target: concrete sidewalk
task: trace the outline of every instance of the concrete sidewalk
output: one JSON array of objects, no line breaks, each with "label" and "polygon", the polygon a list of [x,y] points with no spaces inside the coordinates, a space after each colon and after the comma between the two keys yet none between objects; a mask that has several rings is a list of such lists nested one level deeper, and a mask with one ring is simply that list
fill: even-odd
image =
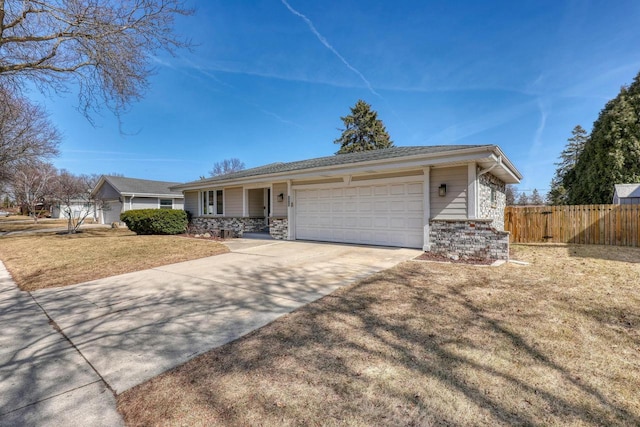
[{"label": "concrete sidewalk", "polygon": [[0,370],[0,426],[51,426],[76,425],[117,426],[124,424],[115,407],[114,395],[78,351],[54,327],[30,294],[19,290],[0,261]]},{"label": "concrete sidewalk", "polygon": [[[84,410],[102,418],[86,425],[116,425],[120,420],[98,405],[111,405],[111,413],[115,412],[113,397],[108,388],[120,393],[202,353],[233,340],[345,285],[420,254],[417,250],[285,241],[238,239],[227,242],[231,253],[98,280],[78,285],[32,292],[34,299],[73,343],[73,347],[47,324],[47,319],[30,297],[8,285],[4,300],[15,307],[15,321],[7,318],[7,325],[32,317],[33,327],[29,332],[16,332],[12,341],[22,343],[12,351],[20,356],[2,359],[3,384],[7,379],[16,385],[0,385],[0,395],[9,388],[9,397],[0,397],[0,406],[14,411],[0,417],[0,423],[24,420],[28,411],[56,414],[74,409],[82,403],[71,395],[66,399],[52,398],[48,407],[34,405],[22,409],[21,396],[35,390],[28,402],[39,402],[47,396],[63,396],[71,390],[93,400],[96,410],[87,405]],[[27,371],[14,377],[14,370],[22,368],[34,354],[41,360],[40,365],[52,372],[39,375]],[[47,349],[54,348],[45,342],[54,342],[62,354],[46,363]],[[20,357],[23,346],[30,350]],[[55,363],[66,366],[56,371]],[[35,424],[50,424],[39,415],[43,421]]]}]

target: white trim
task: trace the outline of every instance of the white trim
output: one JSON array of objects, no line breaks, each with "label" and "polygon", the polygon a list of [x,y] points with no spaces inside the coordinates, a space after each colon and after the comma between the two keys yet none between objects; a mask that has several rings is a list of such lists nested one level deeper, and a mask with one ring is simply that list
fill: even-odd
[{"label": "white trim", "polygon": [[267,216],[272,217],[273,215],[273,209],[274,207],[273,202],[274,198],[273,183],[271,183],[269,187],[269,197],[270,195],[268,202],[270,207],[269,208],[269,215]]},{"label": "white trim", "polygon": [[252,183],[247,183],[242,186],[246,189],[256,189],[267,188],[271,185],[273,181],[267,181],[261,180],[263,181]]},{"label": "white trim", "polygon": [[423,210],[424,208],[423,217],[423,251],[430,251],[430,236],[429,238],[430,227],[430,167],[428,166],[423,169]]},{"label": "white trim", "polygon": [[292,188],[292,184],[291,180],[287,180],[287,223],[288,225],[287,240],[295,240],[295,221],[294,198],[294,193]]},{"label": "white trim", "polygon": [[478,204],[477,166],[475,162],[468,164],[468,175],[467,198],[467,219],[476,219],[478,210],[479,202]]},{"label": "white trim", "polygon": [[316,184],[298,184],[292,185],[293,190],[332,188],[340,188],[360,186],[366,186],[385,185],[395,183],[407,183],[422,182],[422,175],[409,175],[411,176],[406,176],[387,178],[371,179],[356,181],[350,181],[350,183],[340,182]]},{"label": "white trim", "polygon": [[184,194],[181,193],[177,194],[147,193],[133,193],[127,192],[119,193],[121,192],[118,193],[122,196],[133,196],[137,197],[156,198],[169,198],[184,199]]},{"label": "white trim", "polygon": [[243,186],[242,190],[243,192],[243,217],[247,217],[249,216],[248,207],[249,209],[248,197],[248,193],[249,189],[248,188]]}]

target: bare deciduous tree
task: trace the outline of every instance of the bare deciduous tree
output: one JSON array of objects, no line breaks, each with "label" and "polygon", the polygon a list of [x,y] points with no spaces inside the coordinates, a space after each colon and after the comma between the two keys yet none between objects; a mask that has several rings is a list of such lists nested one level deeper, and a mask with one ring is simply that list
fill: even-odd
[{"label": "bare deciduous tree", "polygon": [[79,108],[89,118],[91,112],[105,106],[117,114],[126,109],[127,105],[141,97],[147,85],[148,78],[152,71],[151,63],[154,54],[161,50],[172,52],[177,48],[188,46],[188,42],[179,39],[172,30],[176,16],[192,14],[191,10],[185,8],[182,0],[0,0],[0,82],[13,93],[19,93],[29,80],[42,90],[65,91],[70,83],[76,83],[79,89]]},{"label": "bare deciduous tree", "polygon": [[91,197],[91,192],[96,180],[94,175],[80,175],[76,176],[65,170],[61,170],[57,177],[53,186],[52,193],[54,200],[58,204],[63,215],[68,221],[68,234],[76,233],[78,229],[90,215],[96,212],[100,201],[96,200]]},{"label": "bare deciduous tree", "polygon": [[40,161],[46,158],[57,154],[57,148],[60,141],[60,135],[42,108],[32,104],[25,98],[15,96],[0,86],[0,182],[7,181],[16,168]]},{"label": "bare deciduous tree", "polygon": [[209,173],[211,177],[217,176],[239,171],[245,169],[245,164],[237,158],[232,158],[228,159],[225,159],[222,161],[214,163],[213,168]]},{"label": "bare deciduous tree", "polygon": [[27,208],[29,215],[37,222],[38,216],[41,212],[42,208],[52,194],[52,185],[56,177],[57,173],[56,169],[49,163],[38,162],[31,164],[23,165],[15,171],[11,184],[15,198],[18,204]]}]

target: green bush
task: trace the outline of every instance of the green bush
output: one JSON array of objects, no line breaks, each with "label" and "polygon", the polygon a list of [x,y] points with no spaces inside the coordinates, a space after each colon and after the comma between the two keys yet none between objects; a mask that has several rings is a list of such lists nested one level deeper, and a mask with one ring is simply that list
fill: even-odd
[{"label": "green bush", "polygon": [[167,235],[185,233],[187,225],[187,216],[186,212],[182,210],[166,209],[140,209],[127,211],[121,214],[120,218],[127,226],[132,231],[139,235],[145,235],[162,234]]}]

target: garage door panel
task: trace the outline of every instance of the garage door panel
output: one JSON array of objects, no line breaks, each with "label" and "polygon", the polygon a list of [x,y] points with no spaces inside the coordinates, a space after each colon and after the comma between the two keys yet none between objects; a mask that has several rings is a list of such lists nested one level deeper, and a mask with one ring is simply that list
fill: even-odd
[{"label": "garage door panel", "polygon": [[374,227],[378,229],[385,229],[389,228],[389,224],[390,220],[388,217],[375,217],[373,223],[374,221]]},{"label": "garage door panel", "polygon": [[405,185],[403,184],[399,185],[391,185],[390,188],[390,194],[393,195],[404,195],[405,193]]},{"label": "garage door panel", "polygon": [[423,202],[421,201],[408,201],[406,204],[406,211],[409,212],[423,212]]},{"label": "garage door panel", "polygon": [[364,186],[355,186],[314,190],[296,190],[296,238],[301,239],[408,247],[421,247],[423,238],[423,202],[422,183]]},{"label": "garage door panel", "polygon": [[408,228],[414,229],[418,229],[418,228],[422,229],[423,225],[423,218],[415,218],[408,217],[410,218],[406,218],[406,223]]},{"label": "garage door panel", "polygon": [[410,184],[406,184],[406,190],[407,194],[420,195],[424,194],[423,193],[423,184],[421,183],[414,183]]},{"label": "garage door panel", "polygon": [[358,195],[361,196],[371,196],[372,192],[372,191],[371,187],[359,187],[358,190]]},{"label": "garage door panel", "polygon": [[376,186],[375,188],[374,186],[374,190],[373,194],[376,196],[385,196],[389,194],[389,190],[388,186]]},{"label": "garage door panel", "polygon": [[389,202],[387,201],[375,201],[374,204],[374,208],[375,212],[379,214],[388,212],[389,210]]}]

